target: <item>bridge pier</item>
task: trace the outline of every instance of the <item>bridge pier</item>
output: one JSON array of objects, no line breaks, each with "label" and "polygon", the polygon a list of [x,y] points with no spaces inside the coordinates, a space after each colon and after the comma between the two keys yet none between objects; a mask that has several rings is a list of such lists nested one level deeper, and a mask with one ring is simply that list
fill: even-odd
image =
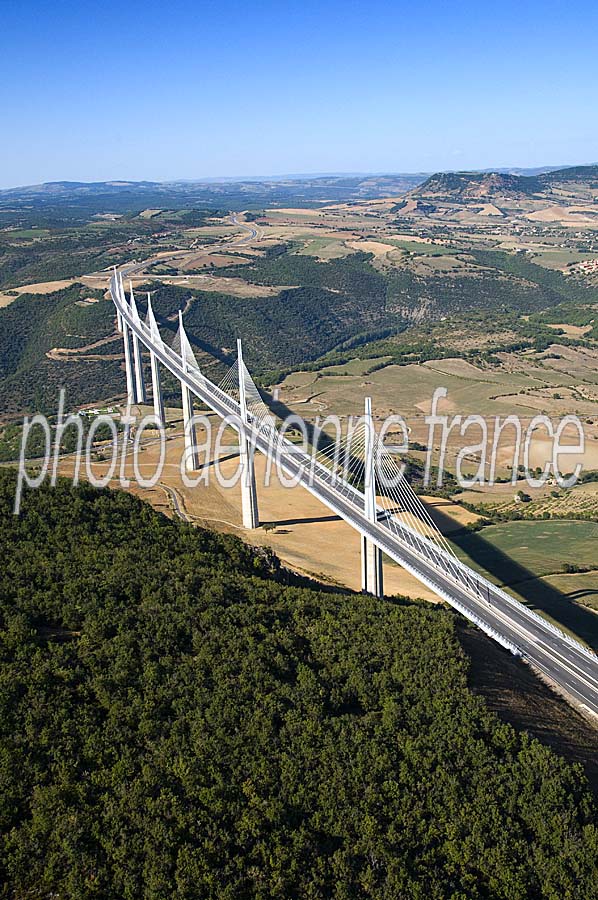
[{"label": "bridge pier", "polygon": [[[143,375],[141,352],[139,339],[134,331],[132,331],[133,358],[134,362],[135,384],[135,395],[137,404],[144,404],[146,401],[146,394]],[[132,281],[129,282],[130,292],[130,305],[136,319],[138,319],[138,314],[135,302]]]},{"label": "bridge pier", "polygon": [[[199,460],[194,419],[193,400],[193,395],[189,388],[182,381],[181,383],[184,430],[185,458],[185,467],[187,471],[192,471],[199,468]],[[184,348],[185,333],[182,318],[182,313],[179,309],[179,327],[181,338],[181,357],[183,370],[187,371],[188,364]]]},{"label": "bridge pier", "polygon": [[[152,349],[148,347],[150,355],[150,361],[152,385],[152,393],[155,418],[159,427],[164,430],[166,424],[160,375],[158,358]],[[146,322],[154,339],[160,340],[160,335],[153,311],[150,291],[147,294],[147,317]]]},{"label": "bridge pier", "polygon": [[127,403],[130,407],[135,401],[135,389],[133,369],[131,354],[131,348],[129,338],[129,327],[123,318],[122,325],[123,329],[122,331],[123,335],[124,353],[126,378],[127,394]]},{"label": "bridge pier", "polygon": [[193,396],[190,390],[185,384],[181,383],[183,412],[184,434],[185,458],[185,467],[188,472],[199,469],[199,461],[195,425],[193,418]]},{"label": "bridge pier", "polygon": [[240,479],[241,485],[242,513],[243,527],[250,530],[256,529],[259,525],[259,516],[255,478],[254,461],[254,455],[253,450],[249,445],[245,431],[242,429],[239,434],[241,475]]},{"label": "bridge pier", "polygon": [[243,527],[251,530],[259,527],[259,515],[254,464],[254,449],[251,445],[244,425],[248,423],[248,415],[241,340],[237,341],[238,356],[239,400],[241,419],[241,425],[239,431],[239,446],[240,454],[242,514]]},{"label": "bridge pier", "polygon": [[[376,487],[374,449],[374,440],[375,436],[371,408],[371,398],[367,397],[365,401],[365,443],[364,454],[365,458],[364,479],[364,496],[365,514],[368,520],[374,524],[377,520]],[[383,576],[382,553],[379,547],[369,539],[362,535],[361,557],[362,575],[362,591],[378,597],[384,597],[383,582]]]},{"label": "bridge pier", "polygon": [[160,428],[164,429],[166,424],[165,417],[163,399],[159,369],[158,359],[154,353],[150,350],[150,356],[154,415]]},{"label": "bridge pier", "polygon": [[362,568],[362,592],[371,594],[377,597],[384,597],[382,554],[380,548],[364,536],[362,536],[361,558]]},{"label": "bridge pier", "polygon": [[140,344],[137,336],[133,331],[132,335],[133,351],[135,375],[135,386],[136,402],[139,404],[145,404],[146,400],[146,394],[143,376],[142,362]]}]

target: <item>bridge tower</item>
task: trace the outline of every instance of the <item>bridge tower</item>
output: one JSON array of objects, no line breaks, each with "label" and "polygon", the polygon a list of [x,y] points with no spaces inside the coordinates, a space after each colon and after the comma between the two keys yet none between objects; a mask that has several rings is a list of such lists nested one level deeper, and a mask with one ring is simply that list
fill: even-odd
[{"label": "bridge tower", "polygon": [[[146,401],[145,383],[144,385],[140,343],[136,334],[132,332],[133,351],[135,375],[135,388],[136,402],[143,405]],[[137,313],[133,290],[132,281],[129,282],[130,292],[130,303],[133,313]]]},{"label": "bridge tower", "polygon": [[[369,521],[375,523],[377,519],[376,500],[375,455],[375,434],[371,409],[371,398],[367,397],[365,401],[365,448],[364,491],[365,515]],[[382,552],[378,546],[362,535],[361,561],[362,567],[362,591],[378,597],[384,597],[383,581]]]},{"label": "bridge tower", "polygon": [[241,476],[242,510],[243,526],[248,529],[256,529],[259,524],[259,517],[254,465],[254,449],[250,444],[245,426],[249,422],[248,415],[246,393],[246,384],[244,375],[245,369],[243,361],[241,340],[237,339],[238,360],[239,402],[241,418],[241,424],[239,430],[239,441]]},{"label": "bridge tower", "polygon": [[127,405],[129,406],[135,403],[135,387],[129,335],[129,328],[127,323],[123,318],[122,325],[126,377],[127,395]]},{"label": "bridge tower", "polygon": [[[135,403],[135,387],[129,335],[129,326],[122,316],[120,318],[120,330],[122,331],[123,339],[124,355],[126,379],[127,397],[127,405],[130,406]],[[126,300],[122,283],[122,278],[120,273],[116,273],[116,286],[119,297],[122,303],[125,304]]]},{"label": "bridge tower", "polygon": [[[193,397],[192,393],[185,383],[181,382],[184,428],[185,452],[185,466],[188,472],[199,468],[199,463],[195,425],[193,417]],[[181,338],[181,357],[183,370],[187,372],[188,364],[184,349],[184,344],[186,340],[182,317],[182,311],[179,310],[179,326]]]},{"label": "bridge tower", "polygon": [[[158,426],[163,430],[166,424],[160,376],[158,359],[153,350],[150,350],[150,357],[154,413]],[[155,340],[160,338],[159,332],[151,304],[151,296],[149,291],[147,297],[147,319],[153,339]]]},{"label": "bridge tower", "polygon": [[[116,316],[117,328],[118,332],[122,333],[123,329],[123,323],[122,316],[119,309],[116,307]],[[116,285],[118,291],[120,273],[117,270],[116,265],[113,266],[114,272],[114,277]]]}]

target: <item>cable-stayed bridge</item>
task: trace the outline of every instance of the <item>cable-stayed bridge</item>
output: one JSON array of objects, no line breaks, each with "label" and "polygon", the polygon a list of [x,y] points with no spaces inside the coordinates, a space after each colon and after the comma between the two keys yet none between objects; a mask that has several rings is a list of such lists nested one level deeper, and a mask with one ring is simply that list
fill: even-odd
[{"label": "cable-stayed bridge", "polygon": [[145,321],[139,314],[132,288],[127,300],[121,274],[115,271],[110,283],[110,293],[116,309],[118,327],[123,335],[128,402],[143,403],[147,400],[142,367],[142,348],[149,350],[154,411],[158,425],[165,425],[159,365],[166,367],[180,383],[182,393],[186,466],[189,471],[198,468],[193,412],[194,395],[230,424],[239,435],[243,524],[250,529],[259,525],[253,456],[256,449],[274,461],[287,478],[307,490],[361,534],[362,590],[377,596],[383,596],[382,555],[388,556],[511,652],[523,657],[586,710],[598,716],[598,657],[579,642],[462,563],[432,521],[426,509],[408,483],[395,457],[387,450],[375,432],[369,399],[364,414],[349,434],[317,451],[318,441],[311,453],[289,440],[262,399],[243,360],[240,341],[237,359],[218,386],[201,372],[179,313],[179,329],[171,347],[162,339],[148,295]]}]

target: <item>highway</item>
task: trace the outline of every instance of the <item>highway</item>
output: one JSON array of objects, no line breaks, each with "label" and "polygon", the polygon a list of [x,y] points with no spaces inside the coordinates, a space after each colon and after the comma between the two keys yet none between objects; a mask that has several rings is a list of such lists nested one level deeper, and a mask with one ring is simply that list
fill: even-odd
[{"label": "highway", "polygon": [[[365,515],[363,494],[346,483],[341,483],[323,466],[314,467],[312,457],[300,451],[273,428],[265,428],[249,421],[250,437],[258,450],[268,456],[275,456],[285,474],[307,489],[330,509],[378,546],[391,558],[510,651],[522,656],[588,712],[598,717],[598,657],[542,617],[405,525],[401,525],[402,536],[397,533],[397,523],[386,516],[373,523]],[[205,377],[184,370],[180,356],[162,342],[154,342],[147,325],[134,317],[128,304],[120,296],[113,277],[111,291],[115,305],[134,333],[182,383],[223,418],[227,417],[238,430],[241,426],[240,411],[237,402]]]},{"label": "highway", "polygon": [[239,221],[236,213],[231,213],[230,218],[231,223],[248,232],[247,235],[234,241],[234,245],[238,245],[247,243],[253,239],[258,238],[258,230],[252,226],[250,226],[245,223]]},{"label": "highway", "polygon": [[[237,237],[232,240],[227,239],[223,239],[220,246],[221,251],[235,247],[244,245],[255,239],[259,239],[261,235],[258,229],[238,220],[238,213],[231,213],[229,216],[230,223],[241,229],[245,232],[241,237]],[[171,260],[171,256],[164,256],[160,258],[154,255],[140,261],[128,263],[120,267],[120,271],[123,276],[130,277],[142,272],[151,264],[159,261],[166,262]],[[91,272],[84,276],[86,278],[106,277],[106,270],[99,270],[101,271]],[[174,251],[172,258],[174,260],[182,255],[184,251]],[[211,250],[214,251],[214,245],[211,245]],[[197,248],[192,252],[197,253]]]}]

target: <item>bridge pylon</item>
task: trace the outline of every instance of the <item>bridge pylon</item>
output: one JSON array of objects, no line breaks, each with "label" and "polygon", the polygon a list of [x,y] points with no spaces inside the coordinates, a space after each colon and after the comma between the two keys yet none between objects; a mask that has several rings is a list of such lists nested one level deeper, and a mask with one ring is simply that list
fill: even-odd
[{"label": "bridge pylon", "polygon": [[[160,428],[164,429],[166,424],[159,368],[158,358],[154,352],[150,349],[150,358],[154,412],[157,423]],[[153,311],[150,292],[147,293],[147,320],[153,339],[160,339],[159,332]]]},{"label": "bridge pylon", "polygon": [[[135,403],[135,387],[132,358],[131,353],[131,345],[129,337],[129,327],[124,318],[120,315],[120,327],[123,337],[124,358],[125,366],[127,397],[127,405],[130,406]],[[126,300],[122,283],[122,278],[119,272],[115,272],[116,289],[121,303],[126,305]]]},{"label": "bridge pylon", "polygon": [[[375,435],[371,407],[371,398],[367,397],[365,401],[365,440],[364,495],[365,515],[370,522],[376,523],[377,517],[375,463]],[[378,597],[384,597],[383,582],[383,576],[382,553],[379,547],[369,539],[362,535],[361,559],[362,577],[362,591]]]},{"label": "bridge pylon", "polygon": [[127,323],[123,318],[122,325],[126,379],[127,395],[127,405],[130,406],[135,403],[135,388],[133,366],[131,355],[131,347],[129,337],[129,328]]},{"label": "bridge pylon", "polygon": [[[139,339],[136,334],[132,331],[133,356],[134,360],[135,380],[135,390],[136,402],[139,404],[145,404],[146,400],[146,394],[143,373],[141,351]],[[137,313],[138,318],[137,308],[135,302],[132,282],[129,282],[130,292],[130,304],[134,314]]]},{"label": "bridge pylon", "polygon": [[[122,333],[123,329],[123,321],[122,316],[120,310],[116,306],[116,316],[117,328],[118,332]],[[117,269],[116,265],[113,266],[114,272],[114,277],[117,289],[119,282],[119,273]]]},{"label": "bridge pylon", "polygon": [[[199,468],[199,461],[195,425],[193,417],[193,395],[188,386],[181,381],[184,429],[185,455],[185,467],[187,471],[192,471]],[[179,326],[181,337],[181,345],[186,340],[181,311],[179,311]],[[183,370],[187,372],[188,364],[185,352],[182,350],[181,355]]]},{"label": "bridge pylon", "polygon": [[244,426],[249,423],[246,394],[245,369],[243,361],[241,340],[237,339],[237,346],[238,354],[237,358],[239,389],[239,402],[241,418],[241,424],[239,430],[239,441],[241,476],[242,513],[243,525],[246,529],[256,529],[259,525],[259,516],[254,464],[254,448],[248,439],[247,430]]}]

